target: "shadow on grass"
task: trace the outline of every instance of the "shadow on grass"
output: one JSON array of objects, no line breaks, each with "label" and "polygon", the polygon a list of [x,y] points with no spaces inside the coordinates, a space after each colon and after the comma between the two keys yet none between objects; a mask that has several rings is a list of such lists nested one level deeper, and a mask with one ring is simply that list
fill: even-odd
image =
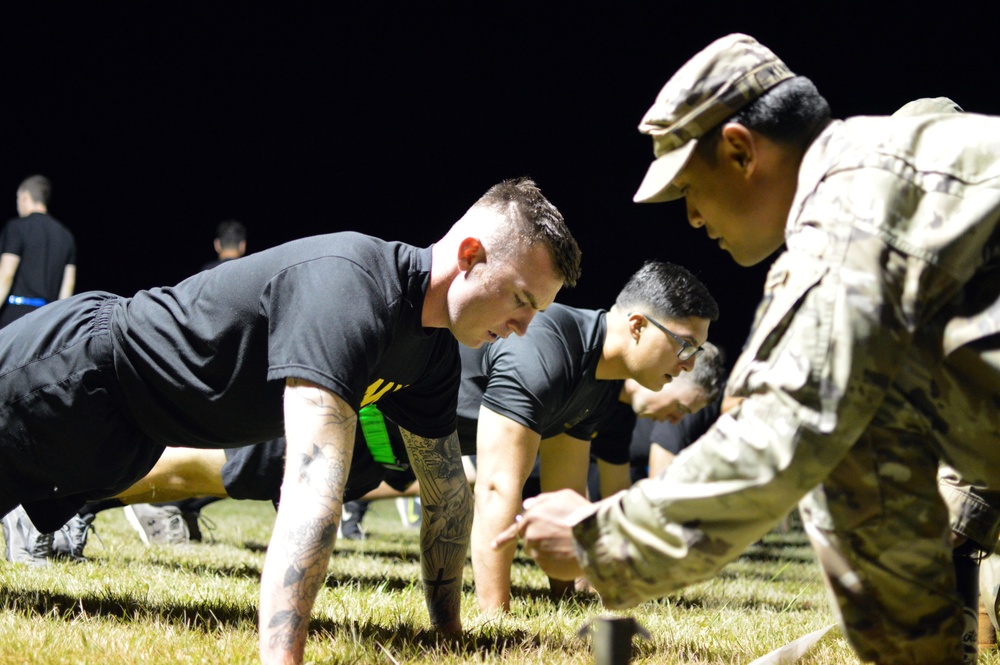
[{"label": "shadow on grass", "polygon": [[[21,614],[67,620],[98,617],[126,621],[158,621],[183,625],[187,628],[211,633],[222,628],[256,630],[258,613],[255,606],[214,603],[149,603],[135,597],[110,594],[77,596],[38,589],[28,590],[0,589],[0,608]],[[337,621],[313,617],[310,624],[310,636],[340,639],[349,636],[367,643],[408,651],[417,648],[423,650],[439,650],[447,653],[463,655],[498,651],[509,648],[540,647],[542,642],[539,635],[516,629],[495,630],[453,637],[439,636],[422,625],[415,626],[403,621],[389,627],[366,621]]]},{"label": "shadow on grass", "polygon": [[[364,543],[352,544],[344,547],[339,539],[333,552],[333,557],[344,556],[364,556],[368,558],[381,559],[396,563],[420,563],[420,552],[412,550],[388,549],[381,549],[376,546],[371,547]],[[389,544],[384,544],[387,548]]]},{"label": "shadow on grass", "polygon": [[[168,570],[203,576],[225,577],[235,579],[246,579],[259,581],[262,573],[260,567],[244,565],[230,566],[214,563],[122,557],[125,564],[130,560],[139,561],[144,565],[153,565]],[[356,587],[373,591],[379,590],[400,591],[419,583],[419,579],[415,575],[412,579],[396,575],[380,576],[329,572],[326,579],[326,586],[330,588],[345,587]],[[466,585],[465,591],[471,591],[473,587]]]},{"label": "shadow on grass", "polygon": [[131,561],[147,565],[154,565],[169,570],[195,574],[201,576],[215,576],[236,579],[244,579],[259,580],[262,572],[259,567],[245,564],[233,565],[188,561],[158,559],[154,557],[139,557],[121,556],[120,560],[126,564]]},{"label": "shadow on grass", "polygon": [[753,562],[782,562],[811,563],[815,561],[815,554],[811,549],[798,546],[777,548],[773,547],[751,546],[737,559]]},{"label": "shadow on grass", "polygon": [[150,619],[157,618],[162,620],[208,631],[216,630],[222,627],[255,627],[257,620],[257,607],[217,603],[170,603],[146,602],[134,596],[108,593],[77,596],[40,589],[24,590],[0,589],[0,608],[25,614],[43,616],[54,615],[64,619],[71,619],[96,616],[124,620]]},{"label": "shadow on grass", "polygon": [[267,552],[268,544],[254,541],[244,541],[243,546],[246,549],[251,552],[263,554]]},{"label": "shadow on grass", "polygon": [[334,622],[312,620],[310,635],[332,639],[342,639],[348,635],[367,645],[380,645],[391,652],[413,653],[414,651],[431,652],[468,657],[477,654],[494,654],[507,649],[536,649],[542,646],[543,639],[537,634],[518,629],[484,630],[476,634],[466,634],[455,637],[441,636],[423,626],[415,626],[403,621],[391,626],[362,621]]},{"label": "shadow on grass", "polygon": [[330,588],[345,587],[352,587],[356,586],[360,589],[394,591],[399,591],[407,589],[417,584],[419,580],[415,577],[411,579],[398,576],[380,576],[337,574],[327,574],[325,586]]},{"label": "shadow on grass", "polygon": [[600,597],[595,593],[568,592],[561,598],[553,598],[547,588],[530,587],[521,585],[511,585],[511,599],[528,599],[534,602],[550,602],[553,606],[561,604],[575,603],[582,607],[603,606]]},{"label": "shadow on grass", "polygon": [[[176,571],[201,576],[210,576],[259,581],[262,573],[261,567],[243,564],[229,566],[224,564],[177,560],[121,556],[120,560],[126,565],[130,560],[172,571]],[[328,572],[325,585],[330,588],[347,587],[357,587],[362,590],[377,591],[381,590],[401,591],[419,583],[418,572],[412,578],[396,575],[371,575]],[[546,592],[524,588],[524,595],[536,594],[540,598],[548,597]],[[385,552],[382,556],[395,562],[402,561],[400,557]],[[465,592],[473,592],[473,587],[468,584],[462,586]],[[414,555],[414,562],[419,562],[419,555]]]},{"label": "shadow on grass", "polygon": [[[332,573],[327,575],[326,586],[330,588],[345,587],[356,587],[373,591],[401,591],[420,584],[420,579],[416,576],[410,578],[398,576],[380,576]],[[583,607],[602,605],[598,594],[577,593],[571,593],[562,599],[551,599],[548,588],[540,588],[521,585],[511,585],[511,598],[525,599],[535,602],[549,602],[553,604],[574,602]],[[475,590],[473,585],[466,582],[463,586],[463,592],[472,594]]]},{"label": "shadow on grass", "polygon": [[759,598],[748,598],[743,601],[735,602],[731,599],[696,597],[677,595],[669,596],[669,601],[675,608],[705,611],[721,610],[725,608],[734,609],[739,609],[743,608],[754,611],[765,609],[775,612],[780,612],[790,610],[808,610],[813,608],[809,601],[794,602],[790,604],[786,601],[771,601]]}]

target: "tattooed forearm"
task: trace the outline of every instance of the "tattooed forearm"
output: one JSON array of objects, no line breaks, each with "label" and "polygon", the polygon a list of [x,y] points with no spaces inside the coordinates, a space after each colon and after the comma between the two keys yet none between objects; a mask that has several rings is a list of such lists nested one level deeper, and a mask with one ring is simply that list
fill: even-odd
[{"label": "tattooed forearm", "polygon": [[414,470],[420,482],[423,521],[421,535],[422,551],[421,564],[426,600],[431,621],[435,626],[456,626],[460,624],[460,606],[463,570],[469,545],[473,513],[473,498],[464,474],[458,440],[455,434],[441,439],[423,438],[403,430],[403,435]]},{"label": "tattooed forearm", "polygon": [[301,653],[304,648],[310,613],[316,597],[325,580],[328,560],[331,553],[336,532],[336,520],[330,517],[315,519],[299,520],[287,531],[276,528],[265,566],[265,575],[262,581],[262,594],[269,589],[268,598],[262,596],[261,617],[261,643],[271,651]]},{"label": "tattooed forearm", "polygon": [[337,505],[341,503],[342,491],[349,473],[351,452],[314,443],[308,452],[298,455],[297,459],[289,459],[287,464],[299,482],[316,493],[321,499]]},{"label": "tattooed forearm", "polygon": [[285,394],[286,464],[279,509],[261,581],[260,636],[261,655],[264,662],[301,662],[311,610],[318,592],[323,586],[341,512],[343,492],[350,466],[353,448],[356,417],[352,408],[338,396],[320,387],[304,382],[289,380]]},{"label": "tattooed forearm", "polygon": [[315,521],[302,524],[298,530],[289,534],[285,546],[289,563],[283,575],[282,586],[293,589],[293,596],[303,601],[312,598],[324,582],[328,558],[331,553],[337,526],[335,520],[329,519],[322,522]]},{"label": "tattooed forearm", "polygon": [[301,625],[307,618],[297,612],[289,610],[276,613],[267,624],[267,629],[269,633],[268,644],[272,649],[291,650],[295,647],[295,642]]}]

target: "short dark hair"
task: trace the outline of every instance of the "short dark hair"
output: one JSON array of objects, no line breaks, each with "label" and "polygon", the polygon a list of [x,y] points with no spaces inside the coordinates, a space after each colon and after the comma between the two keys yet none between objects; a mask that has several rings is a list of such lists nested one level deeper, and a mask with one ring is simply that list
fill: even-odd
[{"label": "short dark hair", "polygon": [[246,229],[242,223],[233,219],[222,221],[217,227],[216,238],[223,249],[238,249],[239,245],[246,240]]},{"label": "short dark hair", "polygon": [[715,321],[719,316],[719,307],[705,285],[687,269],[672,263],[657,261],[648,261],[631,277],[619,294],[616,300],[616,306],[627,314],[637,312],[643,312],[669,319],[684,319],[692,316]]},{"label": "short dark hair", "polygon": [[35,202],[47,206],[51,196],[51,183],[44,175],[32,175],[24,180],[18,187],[18,192],[25,191]]},{"label": "short dark hair", "polygon": [[716,152],[715,148],[721,136],[722,127],[728,123],[735,122],[778,143],[794,146],[804,151],[822,128],[828,123],[831,117],[830,106],[809,78],[797,76],[780,83],[705,134],[698,142],[699,154],[708,159],[714,159]]},{"label": "short dark hair", "polygon": [[680,378],[691,382],[703,390],[709,403],[715,400],[725,383],[727,376],[724,354],[720,348],[710,342],[704,342],[703,351],[696,356],[696,361],[692,370],[681,374]]},{"label": "short dark hair", "polygon": [[[571,287],[575,285],[581,274],[580,264],[581,252],[569,230],[562,215],[555,206],[544,197],[535,182],[528,177],[503,180],[489,189],[473,206],[492,208],[501,213],[512,227],[502,230],[511,233],[529,246],[542,242],[547,249],[557,274],[565,285]],[[500,244],[493,250],[499,252],[498,256],[503,257],[512,253],[514,245]]]}]

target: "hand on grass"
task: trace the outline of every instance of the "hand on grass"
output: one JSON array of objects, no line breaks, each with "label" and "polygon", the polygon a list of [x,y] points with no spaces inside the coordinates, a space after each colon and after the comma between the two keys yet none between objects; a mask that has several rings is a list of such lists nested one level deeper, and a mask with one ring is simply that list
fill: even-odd
[{"label": "hand on grass", "polygon": [[584,575],[577,559],[569,517],[574,512],[591,504],[588,500],[572,490],[561,490],[556,492],[542,494],[524,501],[525,512],[517,517],[517,522],[506,529],[493,541],[492,548],[497,549],[520,537],[524,539],[524,550],[550,577],[561,580],[573,580]]}]

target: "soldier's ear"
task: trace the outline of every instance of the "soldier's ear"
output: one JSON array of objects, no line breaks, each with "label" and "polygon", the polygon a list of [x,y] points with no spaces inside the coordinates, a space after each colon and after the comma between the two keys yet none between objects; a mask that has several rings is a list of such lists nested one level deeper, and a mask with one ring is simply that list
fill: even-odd
[{"label": "soldier's ear", "polygon": [[646,325],[645,317],[641,314],[637,313],[633,313],[628,316],[628,323],[630,335],[635,342],[638,342]]},{"label": "soldier's ear", "polygon": [[460,242],[458,252],[457,260],[459,269],[463,272],[468,272],[475,264],[486,261],[486,254],[485,249],[479,239],[474,237],[466,237]]},{"label": "soldier's ear", "polygon": [[753,133],[748,129],[739,123],[731,122],[723,126],[719,149],[723,160],[741,171],[747,176],[751,174],[756,167],[758,155],[757,151],[758,147]]}]

